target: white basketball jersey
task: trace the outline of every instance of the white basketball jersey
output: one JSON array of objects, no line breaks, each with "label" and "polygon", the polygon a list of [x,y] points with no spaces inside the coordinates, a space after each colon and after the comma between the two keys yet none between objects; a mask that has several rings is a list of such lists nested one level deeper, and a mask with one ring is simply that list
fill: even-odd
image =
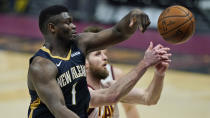
[{"label": "white basketball jersey", "polygon": [[113,65],[107,64],[106,67],[109,73],[108,77],[106,79],[102,80],[101,81],[102,85],[104,85],[111,81],[115,80],[112,66]]}]

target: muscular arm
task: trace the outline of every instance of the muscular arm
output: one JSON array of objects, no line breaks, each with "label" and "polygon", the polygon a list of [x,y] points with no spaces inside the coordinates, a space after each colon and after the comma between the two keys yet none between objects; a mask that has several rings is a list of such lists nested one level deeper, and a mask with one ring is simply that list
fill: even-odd
[{"label": "muscular arm", "polygon": [[110,45],[112,45],[118,43],[127,39],[135,32],[138,26],[141,27],[142,31],[145,31],[147,27],[150,23],[148,16],[140,10],[138,9],[134,9],[123,18],[114,26],[108,29],[102,31],[98,33],[81,33],[79,37],[78,41],[80,48],[81,49],[82,49],[84,53],[90,52],[96,50],[103,49]]},{"label": "muscular arm", "polygon": [[53,115],[57,118],[79,118],[77,115],[66,107],[64,97],[60,88],[56,81],[56,77],[57,69],[55,65],[50,61],[44,58],[40,57],[36,57],[33,61],[29,68],[28,79],[32,84],[33,87],[30,88],[34,88],[42,102],[46,105]]}]

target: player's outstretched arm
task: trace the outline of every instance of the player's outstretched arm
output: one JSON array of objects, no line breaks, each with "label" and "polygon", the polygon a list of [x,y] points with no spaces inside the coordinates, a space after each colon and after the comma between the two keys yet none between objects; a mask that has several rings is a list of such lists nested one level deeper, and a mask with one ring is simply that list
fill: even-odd
[{"label": "player's outstretched arm", "polygon": [[[129,103],[139,104],[150,105],[154,105],[158,102],[162,91],[164,79],[166,70],[168,69],[169,64],[171,60],[169,59],[161,62],[154,66],[156,67],[153,79],[149,86],[144,90],[144,89],[135,88],[129,92],[126,96],[121,99],[122,102]],[[165,56],[169,58],[170,55],[171,57],[171,54],[165,54]]]},{"label": "player's outstretched arm", "polygon": [[40,57],[36,57],[31,64],[29,68],[28,79],[32,82],[33,86],[41,100],[48,108],[51,112],[56,118],[79,118],[76,114],[67,108],[65,104],[64,97],[60,88],[56,81],[56,77],[57,69],[55,65],[50,61],[44,58]]},{"label": "player's outstretched arm", "polygon": [[160,61],[167,60],[167,58],[161,55],[164,53],[167,53],[167,49],[162,47],[161,45],[158,45],[153,48],[153,43],[150,43],[150,45],[145,53],[143,60],[139,62],[139,64],[132,70],[126,75],[122,78],[120,79],[108,88],[107,89],[95,90],[90,90],[91,98],[90,103],[90,107],[94,107],[107,105],[114,104],[117,102],[124,96],[134,87],[137,82],[143,75],[147,69],[149,67],[160,62]]},{"label": "player's outstretched arm", "polygon": [[85,53],[101,49],[105,49],[107,46],[115,44],[125,40],[129,38],[136,30],[139,26],[139,29],[143,32],[146,30],[150,23],[150,21],[148,15],[143,12],[139,9],[135,9],[131,11],[114,26],[110,28],[97,33],[81,33],[79,36],[78,42],[81,50]]},{"label": "player's outstretched arm", "polygon": [[[135,104],[131,104],[123,103],[122,104],[123,107],[127,118],[140,118],[140,115],[137,109]],[[121,78],[122,78],[124,74],[123,75],[123,71],[119,68],[115,67],[113,67],[113,73],[114,77],[116,80],[114,80],[109,84],[112,84],[117,80]],[[131,91],[134,89],[135,89],[134,87]]]}]

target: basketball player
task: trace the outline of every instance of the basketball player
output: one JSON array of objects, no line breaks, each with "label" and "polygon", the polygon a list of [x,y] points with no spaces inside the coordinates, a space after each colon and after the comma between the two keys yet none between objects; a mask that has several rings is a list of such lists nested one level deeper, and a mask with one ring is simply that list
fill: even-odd
[{"label": "basketball player", "polygon": [[[111,66],[113,65],[107,64],[107,66],[106,67],[109,74],[107,78],[106,76],[106,78],[101,80],[102,85],[109,86],[109,82],[113,82],[111,81],[116,80],[122,77],[123,74],[121,69]],[[140,118],[140,116],[135,105],[131,104],[123,103],[122,105],[124,109],[125,113],[127,117],[128,118]],[[90,32],[97,33],[103,30],[103,28],[98,26],[89,26],[85,28],[84,31],[85,32]],[[89,109],[89,113],[92,110],[94,109]],[[105,52],[108,50],[103,51]],[[90,87],[89,89],[91,89]]]},{"label": "basketball player", "polygon": [[[39,18],[39,26],[45,42],[42,48],[31,58],[28,73],[28,85],[31,101],[28,112],[28,117],[31,118],[81,118],[88,118],[87,109],[89,105],[90,96],[87,86],[85,68],[85,62],[86,54],[93,51],[103,49],[110,45],[116,44],[129,38],[137,29],[139,27],[140,31],[144,32],[150,23],[148,16],[139,9],[132,10],[114,26],[98,33],[86,33],[76,34],[76,27],[73,23],[73,18],[68,11],[66,7],[58,5],[51,6],[41,11]],[[97,101],[90,104],[97,106],[103,105],[106,103],[110,104],[110,102],[115,101],[127,94],[139,79],[140,76],[145,72],[148,67],[168,58],[162,54],[166,52],[165,47],[159,46],[154,48],[151,42],[150,47],[141,63],[130,73],[126,76],[132,75],[132,77],[123,79],[115,84],[108,91],[112,90],[113,93],[108,94],[109,99],[98,103]],[[105,97],[96,93],[95,98],[100,97]],[[94,96],[94,94],[90,95]]]},{"label": "basketball player", "polygon": [[[119,101],[126,103],[136,104],[153,105],[157,103],[160,97],[161,91],[162,91],[163,83],[165,72],[167,69],[169,65],[170,60],[164,60],[156,65],[155,68],[156,69],[154,75],[153,79],[149,86],[146,89],[134,88],[125,96],[118,100],[109,102],[102,107],[101,106],[94,108],[95,106],[89,109],[89,118],[107,118],[111,117],[115,118],[119,118],[119,112],[117,108],[117,104],[115,104]],[[110,88],[114,84],[121,80],[121,79],[117,80],[109,79],[108,83],[104,83],[100,80],[106,79],[104,78],[108,77],[109,73],[107,69],[107,59],[108,59],[105,53],[105,50],[98,50],[100,51],[96,51],[89,53],[86,60],[87,80],[91,96],[90,105],[95,104],[94,102],[99,102],[103,103],[107,98],[103,98],[97,99],[100,97],[95,97],[96,95],[94,94],[98,94],[104,96],[102,97],[107,97],[106,89],[104,88]],[[122,77],[122,79],[127,78],[132,78],[132,74],[129,76]],[[170,54],[164,54],[169,59]]]},{"label": "basketball player", "polygon": [[[112,84],[116,82],[113,77],[117,77],[118,78],[122,77],[122,74],[120,70],[116,68],[111,68],[111,67],[107,62],[108,59],[106,55],[106,50],[98,50],[100,51],[95,51],[88,54],[86,61],[87,79],[88,84],[91,96],[91,100],[90,104],[95,102],[94,99],[98,102],[102,102],[104,101],[100,99],[96,100],[92,94],[96,94],[100,90],[105,88],[109,88]],[[139,89],[135,88],[128,93],[128,95],[119,100],[119,101],[127,103],[132,103],[149,105],[153,105],[157,103],[160,97],[160,96],[162,89],[163,84],[164,74],[167,69],[169,65],[170,60],[163,60],[165,61],[161,62],[155,66],[156,68],[156,72],[155,72],[153,81],[150,84],[147,89]],[[114,103],[112,103],[108,105],[96,107],[97,108],[89,108],[89,118],[107,118],[111,117],[115,118],[119,118],[119,113],[117,105],[117,101]],[[85,30],[87,31],[96,31],[97,27],[90,27]],[[138,113],[137,116],[134,111],[135,114],[132,114],[126,113],[127,117],[138,117]],[[167,58],[169,59],[170,54],[164,54],[169,57]],[[133,109],[135,111],[138,111],[132,107]],[[105,96],[107,95],[102,95]]]}]

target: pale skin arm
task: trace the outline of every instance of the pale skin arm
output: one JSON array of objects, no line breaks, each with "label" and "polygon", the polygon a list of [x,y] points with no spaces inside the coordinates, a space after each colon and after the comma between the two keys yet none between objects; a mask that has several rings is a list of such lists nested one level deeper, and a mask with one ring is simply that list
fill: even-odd
[{"label": "pale skin arm", "polygon": [[172,60],[166,60],[162,62],[161,62],[154,67],[156,68],[153,79],[149,86],[145,89],[135,88],[127,95],[120,100],[123,102],[128,103],[141,104],[148,105],[152,105],[157,104],[157,101],[158,103],[162,91],[163,85],[165,74],[166,71],[169,65],[169,62]]},{"label": "pale skin arm", "polygon": [[114,26],[112,27],[97,33],[89,33],[91,32],[85,33],[80,33],[80,34],[77,40],[79,48],[86,54],[89,52],[97,50],[105,49],[108,46],[113,45],[128,39],[137,29],[139,26],[139,29],[143,32],[146,30],[150,23],[149,17],[143,12],[139,9],[135,9],[131,11]]},{"label": "pale skin arm", "polygon": [[153,43],[150,43],[150,45],[145,53],[145,55],[142,61],[140,61],[138,65],[127,74],[121,79],[120,79],[108,88],[104,89],[96,90],[90,90],[91,98],[90,103],[90,107],[95,107],[113,104],[117,103],[120,99],[128,93],[135,85],[139,79],[140,79],[147,69],[149,67],[163,60],[167,60],[169,58],[166,56],[161,55],[164,53],[164,55],[167,54],[168,48],[161,48],[161,45],[157,45],[157,46],[153,48]]},{"label": "pale skin arm", "polygon": [[[89,105],[91,107],[95,107],[108,105],[117,103],[120,99],[123,96],[129,92],[133,87],[138,80],[145,72],[148,67],[146,67],[143,61],[141,61],[138,66],[128,73],[125,77],[121,79],[117,82],[108,88],[104,89],[96,90],[90,90],[91,98]],[[131,79],[125,79],[129,77]]]},{"label": "pale skin arm", "polygon": [[[124,107],[125,113],[127,118],[140,118],[140,116],[137,109],[135,105],[133,104],[122,103],[123,109]],[[116,67],[113,67],[114,78],[117,80],[121,78],[122,76],[123,78],[123,74],[122,70]],[[135,89],[134,87],[133,89]]]},{"label": "pale skin arm", "polygon": [[40,57],[36,57],[30,65],[28,74],[28,78],[29,88],[33,90],[34,89],[35,89],[40,99],[48,108],[53,115],[57,118],[79,118],[77,115],[66,107],[64,97],[60,88],[56,81],[56,77],[57,69],[55,65],[50,61],[44,58]]}]

